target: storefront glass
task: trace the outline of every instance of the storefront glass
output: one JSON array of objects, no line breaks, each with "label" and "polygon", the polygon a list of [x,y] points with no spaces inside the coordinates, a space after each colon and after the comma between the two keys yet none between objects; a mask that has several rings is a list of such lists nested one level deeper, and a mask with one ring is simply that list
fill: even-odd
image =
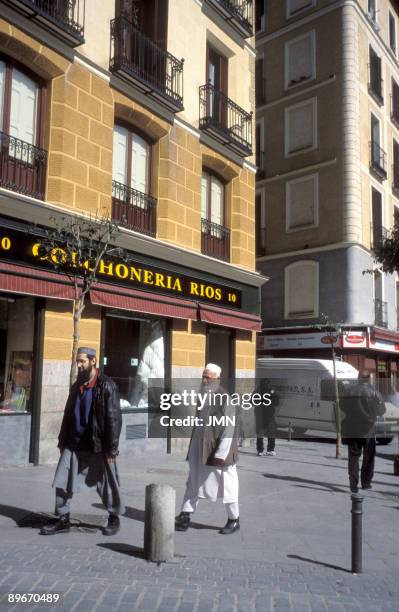
[{"label": "storefront glass", "polygon": [[27,413],[31,412],[31,396],[34,324],[34,298],[15,298],[0,295],[0,414]]},{"label": "storefront glass", "polygon": [[165,373],[165,328],[164,321],[159,319],[129,318],[113,314],[107,314],[104,322],[105,326],[105,333],[103,355],[103,366],[104,374],[112,378],[118,385],[121,397],[121,409],[126,410],[144,409],[148,407],[148,379],[155,379],[164,381]]}]

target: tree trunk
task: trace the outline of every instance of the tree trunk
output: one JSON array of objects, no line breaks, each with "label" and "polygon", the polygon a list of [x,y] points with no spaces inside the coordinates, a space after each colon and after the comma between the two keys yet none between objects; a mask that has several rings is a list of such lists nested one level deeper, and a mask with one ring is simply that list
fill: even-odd
[{"label": "tree trunk", "polygon": [[79,347],[80,333],[80,326],[81,318],[85,305],[85,296],[83,295],[79,298],[74,300],[73,309],[73,341],[71,358],[70,379],[70,388],[76,380],[77,372],[77,367],[76,363],[77,353]]}]

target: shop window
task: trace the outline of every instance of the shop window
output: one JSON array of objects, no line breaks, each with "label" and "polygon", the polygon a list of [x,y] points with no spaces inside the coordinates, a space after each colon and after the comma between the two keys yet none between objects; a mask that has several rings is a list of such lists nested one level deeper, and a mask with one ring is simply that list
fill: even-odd
[{"label": "shop window", "polygon": [[300,103],[285,110],[285,155],[287,156],[312,150],[317,147],[317,101],[315,97],[313,99]]},{"label": "shop window", "polygon": [[315,33],[312,31],[303,36],[297,38],[286,43],[285,48],[285,89],[301,84],[304,82],[315,78]]},{"label": "shop window", "polygon": [[16,298],[0,297],[0,413],[26,413],[31,412],[31,395],[34,323],[34,300],[30,298]]},{"label": "shop window", "polygon": [[286,182],[286,230],[289,231],[305,229],[311,227],[316,227],[318,224],[318,174],[311,175]]},{"label": "shop window", "polygon": [[308,318],[313,318],[318,316],[319,288],[319,266],[318,262],[312,261],[300,261],[285,267],[285,319]]},{"label": "shop window", "polygon": [[105,317],[104,323],[105,327],[102,365],[104,373],[113,379],[118,386],[121,398],[121,409],[130,410],[147,408],[149,403],[149,379],[156,379],[159,387],[159,381],[164,380],[165,367],[164,360],[165,351],[164,346],[164,322],[156,319],[134,319],[110,314]]}]

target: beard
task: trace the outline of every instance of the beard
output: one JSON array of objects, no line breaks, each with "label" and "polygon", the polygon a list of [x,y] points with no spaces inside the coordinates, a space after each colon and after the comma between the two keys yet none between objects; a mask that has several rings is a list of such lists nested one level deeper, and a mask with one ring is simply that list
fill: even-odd
[{"label": "beard", "polygon": [[91,373],[91,370],[79,370],[77,376],[77,381],[79,384],[83,384],[89,381]]}]

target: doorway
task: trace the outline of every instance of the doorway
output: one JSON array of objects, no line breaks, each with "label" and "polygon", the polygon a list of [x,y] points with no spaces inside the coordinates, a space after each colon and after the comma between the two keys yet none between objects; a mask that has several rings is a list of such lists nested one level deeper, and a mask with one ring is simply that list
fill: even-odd
[{"label": "doorway", "polygon": [[221,377],[221,383],[231,394],[235,389],[235,331],[233,330],[216,327],[208,327],[206,339],[206,363],[214,363],[220,366],[222,370]]}]

